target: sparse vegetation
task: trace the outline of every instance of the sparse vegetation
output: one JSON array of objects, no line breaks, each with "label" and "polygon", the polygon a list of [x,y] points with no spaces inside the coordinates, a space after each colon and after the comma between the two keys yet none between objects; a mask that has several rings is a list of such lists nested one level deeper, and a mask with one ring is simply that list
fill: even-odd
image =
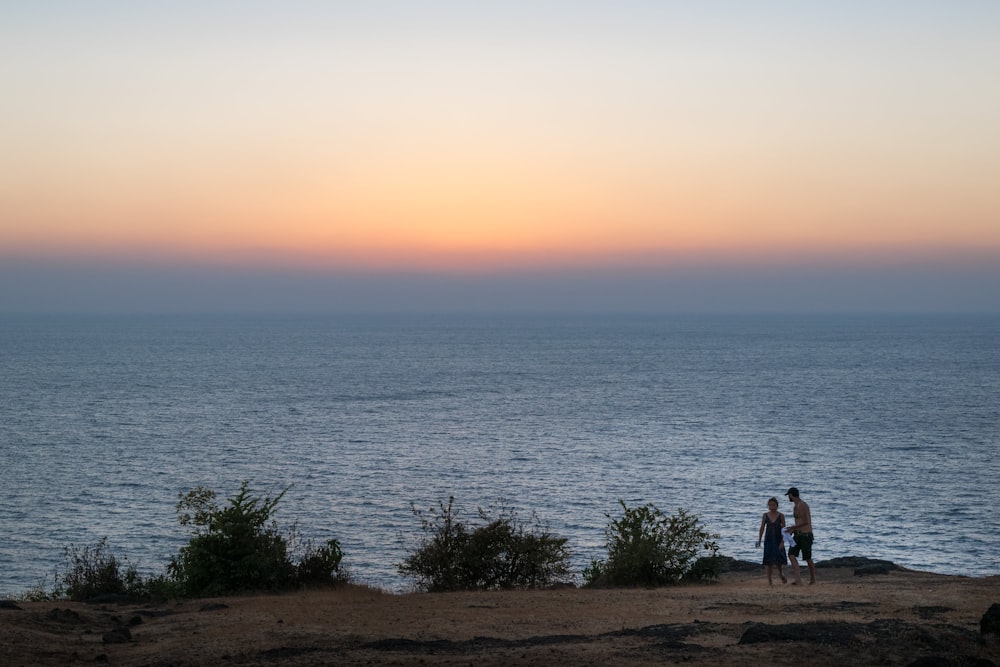
[{"label": "sparse vegetation", "polygon": [[[348,580],[342,565],[343,554],[339,543],[332,538],[319,546],[299,539],[295,525],[283,532],[271,516],[288,488],[274,497],[254,495],[245,480],[226,506],[219,507],[215,491],[200,487],[180,496],[177,508],[180,525],[193,527],[190,540],[171,560],[164,575],[142,577],[129,559],[110,548],[105,537],[93,546],[66,548],[66,570],[56,572],[54,589],[49,594],[42,587],[25,593],[21,598],[87,600],[100,596],[113,595],[144,598],[198,597],[267,590],[276,591],[308,586],[334,585]],[[292,551],[302,554],[294,561]]]},{"label": "sparse vegetation", "polygon": [[346,578],[340,569],[342,554],[339,543],[332,539],[320,548],[309,547],[298,564],[293,562],[289,553],[289,541],[272,517],[277,505],[289,488],[284,489],[274,497],[254,495],[250,490],[248,481],[244,481],[236,495],[230,498],[227,506],[219,507],[216,501],[216,492],[199,487],[180,497],[177,508],[181,525],[193,527],[193,533],[188,544],[171,560],[168,569],[171,578],[184,596],[211,596],[258,590],[288,590],[303,584],[335,583]]},{"label": "sparse vegetation", "polygon": [[451,496],[447,504],[441,503],[427,513],[412,507],[414,513],[419,519],[425,536],[418,548],[399,565],[399,573],[415,579],[420,589],[433,592],[461,590],[486,590],[545,587],[563,581],[568,573],[569,554],[565,538],[555,536],[548,532],[535,515],[525,524],[512,509],[502,507],[495,516],[479,507],[478,513],[479,525],[469,526],[462,520]]},{"label": "sparse vegetation", "polygon": [[104,595],[117,595],[133,597],[146,597],[149,592],[147,585],[127,556],[117,554],[108,546],[106,536],[93,546],[78,547],[74,545],[65,549],[65,556],[67,564],[65,571],[56,575],[56,586],[52,597],[81,601],[87,600]]},{"label": "sparse vegetation", "polygon": [[[238,492],[221,505],[215,492],[202,486],[180,495],[176,508],[180,525],[191,529],[190,539],[169,562],[164,574],[144,578],[126,556],[111,549],[105,537],[93,546],[66,548],[66,569],[55,573],[55,587],[50,593],[42,586],[23,593],[21,599],[57,599],[86,600],[108,595],[148,598],[205,597],[256,591],[284,591],[306,586],[327,586],[348,582],[340,543],[332,538],[318,545],[300,538],[296,524],[283,531],[272,516],[290,486],[273,495],[256,495],[244,480]],[[428,591],[535,589],[570,582],[568,539],[552,534],[533,511],[525,521],[501,500],[499,509],[477,509],[472,522],[463,519],[452,497],[425,512],[411,506],[423,532],[417,547],[397,567],[401,574],[414,580],[416,589]],[[726,559],[718,555],[717,536],[706,531],[695,516],[682,509],[669,517],[651,504],[631,509],[621,500],[622,517],[607,515],[607,560],[595,560],[582,572],[585,585],[652,586],[717,578]]]},{"label": "sparse vegetation", "polygon": [[311,544],[307,544],[303,555],[297,565],[297,579],[299,584],[305,586],[320,586],[340,583],[347,580],[347,573],[342,567],[343,552],[337,540],[329,539],[322,546],[316,547]]},{"label": "sparse vegetation", "polygon": [[608,557],[605,561],[594,561],[584,572],[584,580],[587,585],[658,586],[717,577],[721,566],[717,543],[718,535],[708,533],[701,525],[697,517],[680,508],[675,515],[667,516],[652,504],[631,508],[619,500],[624,513],[619,519],[608,516],[609,522],[606,530]]}]

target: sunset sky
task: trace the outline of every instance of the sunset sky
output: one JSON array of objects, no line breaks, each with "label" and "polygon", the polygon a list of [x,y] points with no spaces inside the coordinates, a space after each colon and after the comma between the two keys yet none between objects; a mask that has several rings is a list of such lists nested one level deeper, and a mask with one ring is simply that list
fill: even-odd
[{"label": "sunset sky", "polygon": [[0,7],[0,312],[60,310],[448,309],[695,310],[1000,310],[1000,3],[991,0],[838,2],[526,2],[116,1],[33,1]]}]

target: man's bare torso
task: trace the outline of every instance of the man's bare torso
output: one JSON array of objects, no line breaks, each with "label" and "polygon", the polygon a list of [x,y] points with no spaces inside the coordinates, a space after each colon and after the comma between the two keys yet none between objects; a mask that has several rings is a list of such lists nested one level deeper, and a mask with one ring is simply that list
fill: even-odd
[{"label": "man's bare torso", "polygon": [[805,533],[812,532],[811,525],[811,519],[810,508],[806,502],[800,500],[794,504],[793,516],[795,520],[794,527],[795,532],[801,532]]}]

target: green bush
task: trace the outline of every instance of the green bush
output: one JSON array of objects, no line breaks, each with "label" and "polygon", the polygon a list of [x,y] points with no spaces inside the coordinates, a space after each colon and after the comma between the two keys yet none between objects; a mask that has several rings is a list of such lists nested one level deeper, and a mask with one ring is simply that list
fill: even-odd
[{"label": "green bush", "polygon": [[308,549],[301,563],[295,564],[290,557],[288,540],[271,516],[290,486],[274,497],[252,495],[248,482],[244,480],[238,493],[229,499],[229,505],[219,508],[214,491],[199,487],[180,497],[177,508],[181,525],[194,526],[192,538],[168,564],[168,571],[179,593],[188,596],[204,596],[223,595],[247,591],[292,589],[303,583],[338,580],[341,555],[339,544],[333,539],[320,549]]},{"label": "green bush", "polygon": [[652,504],[631,508],[621,501],[623,516],[615,520],[608,514],[609,523],[606,530],[608,558],[604,561],[593,561],[583,574],[587,585],[656,586],[703,579],[719,575],[717,535],[708,533],[700,526],[698,518],[681,509],[674,516],[667,516]]},{"label": "green bush", "polygon": [[67,564],[65,571],[56,575],[56,587],[51,597],[82,601],[105,595],[120,595],[134,597],[145,597],[148,593],[146,583],[126,556],[119,556],[110,549],[105,536],[95,545],[82,547],[70,546],[65,549],[65,556]]},{"label": "green bush", "polygon": [[296,567],[298,584],[309,586],[317,586],[330,585],[343,582],[347,578],[341,563],[343,555],[339,542],[332,539],[319,547],[315,547],[310,544],[306,546],[305,551]]},{"label": "green bush", "polygon": [[528,524],[520,520],[514,511],[502,506],[495,517],[480,507],[478,511],[480,526],[467,526],[461,519],[451,497],[446,505],[441,503],[427,514],[413,507],[414,514],[419,518],[424,535],[419,547],[398,566],[400,574],[416,579],[418,588],[433,592],[461,590],[488,590],[544,587],[559,583],[568,573],[569,552],[564,538],[549,534],[533,513]]},{"label": "green bush", "polygon": [[161,575],[151,576],[146,579],[144,584],[149,598],[157,600],[166,600],[174,598],[184,597],[184,591],[175,579],[166,574],[159,574]]}]

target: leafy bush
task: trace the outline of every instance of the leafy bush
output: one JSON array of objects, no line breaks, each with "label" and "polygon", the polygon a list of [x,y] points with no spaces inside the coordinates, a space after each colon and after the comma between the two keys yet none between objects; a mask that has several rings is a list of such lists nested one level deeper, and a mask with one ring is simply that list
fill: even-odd
[{"label": "leafy bush", "polygon": [[82,601],[105,595],[121,595],[133,597],[145,597],[148,593],[146,584],[126,555],[119,556],[110,549],[105,536],[95,545],[82,547],[70,546],[65,549],[67,568],[63,573],[56,576],[56,587],[53,593],[53,598],[66,598],[76,601]]},{"label": "leafy bush", "polygon": [[589,585],[637,585],[656,586],[676,583],[682,580],[692,581],[717,576],[719,569],[717,535],[706,532],[699,524],[698,518],[681,509],[674,516],[667,516],[652,504],[630,508],[623,501],[619,501],[623,509],[623,517],[614,519],[608,514],[609,524],[606,530],[608,557],[606,561],[594,561],[584,572],[585,583]]},{"label": "leafy bush", "polygon": [[567,575],[569,555],[565,538],[550,535],[533,513],[528,524],[520,520],[514,511],[502,506],[495,517],[479,507],[478,514],[481,525],[468,527],[460,518],[454,506],[454,497],[450,497],[447,505],[440,503],[437,510],[431,508],[429,516],[413,507],[414,514],[419,518],[424,535],[419,547],[398,566],[399,572],[416,580],[419,588],[433,592],[461,590],[488,590],[544,587],[557,583]]},{"label": "leafy bush", "polygon": [[147,597],[159,600],[167,600],[173,598],[184,597],[184,590],[175,579],[165,574],[150,576],[145,580],[144,585],[147,592]]},{"label": "leafy bush", "polygon": [[319,547],[315,547],[310,544],[306,546],[305,551],[297,566],[297,580],[302,585],[331,585],[346,580],[346,574],[342,568],[343,553],[338,541],[331,539]]},{"label": "leafy bush", "polygon": [[308,550],[302,562],[297,565],[290,558],[288,541],[272,518],[276,506],[290,486],[274,497],[252,495],[248,482],[244,480],[237,495],[230,498],[227,506],[220,508],[216,502],[216,492],[199,487],[180,497],[177,508],[181,525],[194,527],[190,541],[169,564],[168,570],[180,594],[190,596],[210,596],[257,590],[284,590],[296,587],[302,582],[315,583],[324,579],[331,582],[337,579],[342,556],[339,545],[335,540],[328,541],[324,547]]}]

